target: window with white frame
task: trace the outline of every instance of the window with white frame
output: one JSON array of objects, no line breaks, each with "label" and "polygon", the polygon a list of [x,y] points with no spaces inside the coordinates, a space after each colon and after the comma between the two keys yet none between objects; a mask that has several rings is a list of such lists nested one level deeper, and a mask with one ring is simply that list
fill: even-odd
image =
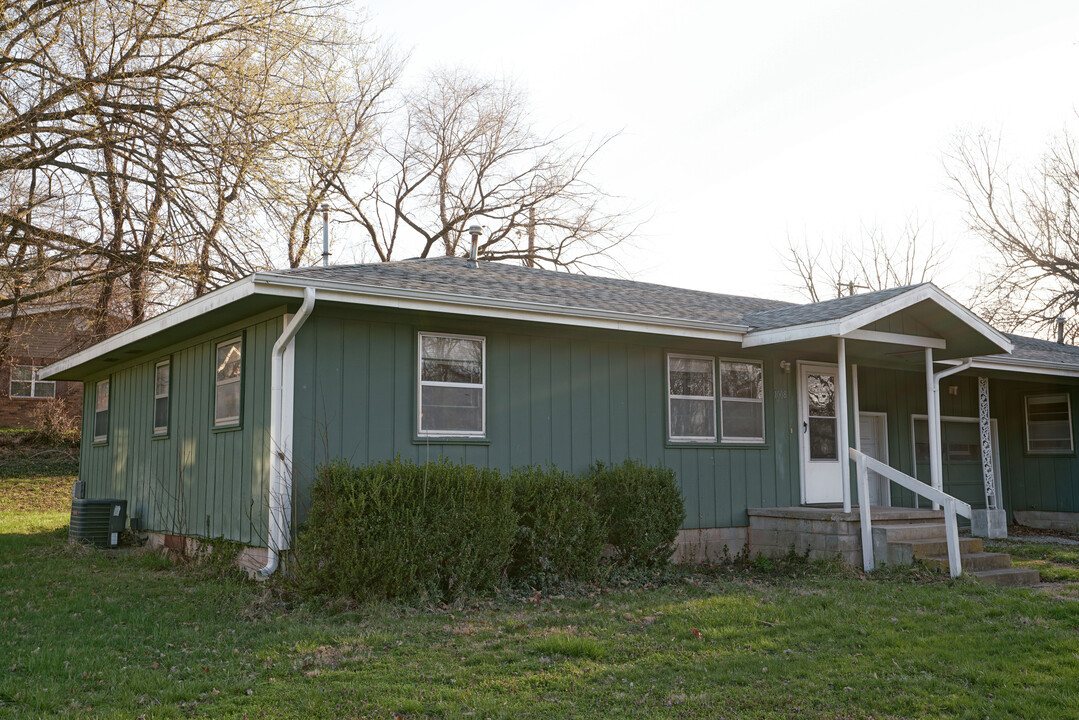
[{"label": "window with white frame", "polygon": [[242,337],[237,337],[230,340],[218,343],[216,347],[215,380],[215,395],[214,426],[239,424],[241,405],[242,347]]},{"label": "window with white frame", "polygon": [[418,432],[424,436],[474,436],[481,437],[485,435],[485,337],[419,333],[419,373]]},{"label": "window with white frame", "polygon": [[38,380],[39,367],[28,365],[16,365],[11,369],[9,388],[9,396],[15,398],[55,398],[55,381],[45,380]]},{"label": "window with white frame", "polygon": [[106,379],[97,382],[95,388],[94,438],[94,442],[103,442],[107,440],[109,415],[110,391],[110,381]]},{"label": "window with white frame", "polygon": [[721,436],[724,442],[763,443],[765,439],[763,366],[761,362],[745,360],[720,360]]},{"label": "window with white frame", "polygon": [[1027,448],[1028,453],[1036,454],[1073,453],[1073,439],[1069,396],[1063,393],[1058,394],[1033,395],[1025,397]]},{"label": "window with white frame", "polygon": [[716,441],[716,407],[714,373],[714,360],[710,357],[668,354],[667,361],[669,440],[691,442]]},{"label": "window with white frame", "polygon": [[156,363],[154,373],[154,419],[153,434],[159,435],[168,434],[169,414],[170,372],[170,360],[165,360]]}]

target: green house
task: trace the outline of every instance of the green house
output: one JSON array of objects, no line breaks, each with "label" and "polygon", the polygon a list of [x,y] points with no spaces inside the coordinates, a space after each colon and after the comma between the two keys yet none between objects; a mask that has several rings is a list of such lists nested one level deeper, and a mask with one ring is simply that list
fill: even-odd
[{"label": "green house", "polygon": [[678,552],[705,558],[727,549],[776,550],[778,541],[752,532],[755,517],[776,517],[765,509],[827,508],[851,514],[863,486],[872,508],[929,508],[928,500],[874,471],[862,486],[850,447],[971,507],[975,533],[1000,534],[1006,522],[1074,528],[1079,517],[1079,462],[1071,410],[1079,394],[1079,348],[1000,333],[930,283],[803,305],[451,258],[377,264],[304,268],[254,274],[127,330],[43,370],[39,377],[85,382],[81,470],[87,497],[123,497],[141,529],[157,537],[228,538],[261,549],[270,573],[294,526],[304,521],[312,480],[320,463],[337,457],[359,464],[400,456],[420,461],[441,456],[498,469],[545,462],[580,473],[596,462],[633,458],[674,468],[685,499],[686,517]]}]

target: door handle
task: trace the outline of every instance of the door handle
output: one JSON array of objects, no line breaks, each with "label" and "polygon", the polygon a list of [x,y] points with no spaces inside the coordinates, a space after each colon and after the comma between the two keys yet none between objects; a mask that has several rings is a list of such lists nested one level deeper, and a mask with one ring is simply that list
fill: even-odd
[{"label": "door handle", "polygon": [[807,421],[803,421],[803,432],[804,434],[807,432],[808,428],[808,423]]}]

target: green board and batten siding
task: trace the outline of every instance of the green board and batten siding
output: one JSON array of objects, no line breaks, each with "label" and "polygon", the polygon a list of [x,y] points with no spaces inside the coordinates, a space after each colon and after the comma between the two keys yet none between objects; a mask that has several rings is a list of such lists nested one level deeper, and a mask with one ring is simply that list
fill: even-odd
[{"label": "green board and batten siding", "polygon": [[[297,515],[303,516],[315,467],[326,459],[341,458],[358,464],[400,456],[418,461],[439,456],[500,469],[547,463],[579,473],[596,461],[615,462],[633,458],[674,468],[686,500],[686,528],[747,525],[746,507],[799,504],[800,496],[796,440],[793,435],[796,411],[794,376],[778,369],[779,358],[768,352],[747,352],[734,345],[574,328],[383,311],[318,308],[297,335],[294,464],[297,492]],[[711,445],[697,446],[666,443],[665,355],[667,351],[758,359],[765,363],[766,444],[762,446]],[[487,438],[481,441],[423,440],[417,436],[417,335],[420,331],[485,336],[487,359]]]},{"label": "green board and batten siding", "polygon": [[[253,545],[265,545],[267,517],[269,418],[269,365],[272,346],[282,328],[282,310],[204,335],[123,364],[106,375],[94,376],[86,380],[80,478],[86,482],[87,497],[117,497],[129,500],[128,514],[139,518],[145,530],[202,537],[225,537]],[[216,343],[243,334],[242,421],[239,428],[215,431],[212,424]],[[169,430],[167,437],[153,437],[154,365],[163,359],[171,359]],[[94,382],[110,378],[109,430],[106,443],[93,443]]]},{"label": "green board and batten siding", "polygon": [[[674,468],[686,501],[686,529],[747,525],[746,508],[799,505],[800,495],[796,373],[782,371],[779,361],[800,359],[797,347],[741,349],[737,344],[413,312],[320,304],[297,336],[295,358],[294,473],[297,517],[302,520],[316,466],[329,458],[364,463],[400,456],[418,461],[442,455],[471,464],[501,468],[548,463],[579,473],[596,461],[617,462],[630,457]],[[269,370],[272,345],[282,329],[284,307],[150,354],[117,363],[111,373],[109,438],[105,445],[92,442],[94,382],[105,375],[86,378],[81,470],[88,497],[122,497],[147,530],[207,537],[223,536],[257,546],[265,543],[269,466]],[[765,445],[681,444],[667,442],[666,356],[667,352],[754,359],[765,364]],[[421,330],[486,337],[487,438],[471,441],[425,440],[417,436],[417,335]],[[1056,458],[1025,453],[1024,395],[1067,390],[1077,408],[1079,383],[989,372],[992,416],[998,418],[1005,508],[1079,512],[1079,464],[1074,453]],[[908,474],[916,472],[911,416],[926,413],[923,372],[868,367],[859,366],[860,409],[887,413],[889,463]],[[238,430],[213,430],[214,353],[216,343],[242,333],[244,337],[243,423]],[[944,416],[977,417],[976,377],[961,375],[943,382],[941,401]],[[170,430],[167,438],[152,437],[154,364],[171,357]],[[913,498],[895,488],[893,504],[909,505]]]}]

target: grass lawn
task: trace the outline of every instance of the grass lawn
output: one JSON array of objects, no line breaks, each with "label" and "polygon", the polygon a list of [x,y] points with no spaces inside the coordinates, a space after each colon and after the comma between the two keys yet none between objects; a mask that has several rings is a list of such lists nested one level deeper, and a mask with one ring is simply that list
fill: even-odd
[{"label": "grass lawn", "polygon": [[771,571],[745,566],[674,572],[667,584],[619,583],[613,588],[582,588],[553,597],[503,595],[453,607],[427,608],[300,600],[287,590],[180,564],[141,550],[109,553],[67,546],[64,507],[71,478],[23,477],[0,479],[0,717],[425,718],[885,718],[1079,718],[1079,585],[1056,585],[1051,592],[990,587],[911,570],[868,579],[832,564],[780,563]]}]

